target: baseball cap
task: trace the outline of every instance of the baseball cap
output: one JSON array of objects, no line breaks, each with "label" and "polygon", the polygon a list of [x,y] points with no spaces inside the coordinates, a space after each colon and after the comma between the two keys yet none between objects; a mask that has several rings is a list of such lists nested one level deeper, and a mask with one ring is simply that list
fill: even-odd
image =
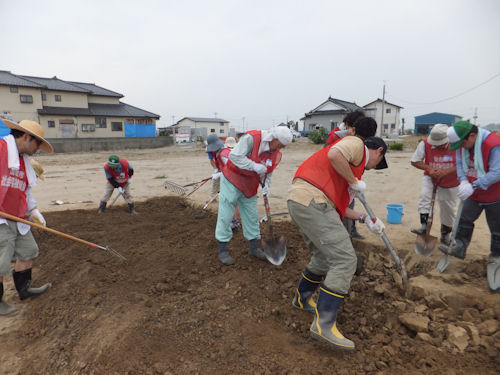
[{"label": "baseball cap", "polygon": [[374,137],[369,137],[365,139],[364,143],[367,148],[370,149],[377,149],[381,147],[383,148],[382,153],[383,157],[381,161],[376,165],[375,169],[378,170],[388,168],[388,167],[385,156],[387,149],[387,145],[383,139],[382,138],[373,136]]},{"label": "baseball cap", "polygon": [[462,142],[465,138],[470,132],[474,126],[468,121],[458,121],[451,126],[447,131],[447,135],[450,143],[449,148],[450,151],[455,151],[461,147]]},{"label": "baseball cap", "polygon": [[120,165],[119,158],[117,155],[111,155],[108,160],[108,163],[109,167],[113,168],[117,168]]}]

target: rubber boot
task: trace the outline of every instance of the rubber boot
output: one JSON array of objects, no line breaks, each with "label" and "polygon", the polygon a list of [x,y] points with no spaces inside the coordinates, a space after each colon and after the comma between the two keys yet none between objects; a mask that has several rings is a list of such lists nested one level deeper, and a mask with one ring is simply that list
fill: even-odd
[{"label": "rubber boot", "polygon": [[219,252],[218,257],[221,262],[226,265],[232,265],[236,262],[235,261],[230,255],[227,249],[227,242],[220,242],[219,240],[218,244]]},{"label": "rubber boot", "polygon": [[445,245],[448,246],[450,245],[450,237],[452,230],[452,228],[448,226],[442,224],[441,227],[441,233],[440,242]]},{"label": "rubber boot", "polygon": [[360,239],[364,239],[364,236],[360,234],[357,230],[356,226],[356,222],[353,220],[352,219],[352,224],[351,237],[353,238]]},{"label": "rubber boot", "polygon": [[133,214],[137,214],[137,213],[134,208],[134,203],[129,203],[128,205],[130,213]]},{"label": "rubber boot", "polygon": [[107,202],[103,202],[101,201],[99,206],[98,213],[101,214],[105,212]]},{"label": "rubber boot", "polygon": [[42,287],[36,288],[31,288],[30,286],[32,278],[32,268],[22,271],[12,271],[15,287],[18,292],[20,300],[23,300],[31,297],[35,297],[40,295],[44,293],[50,289],[51,285],[50,283],[45,283]]},{"label": "rubber boot", "polygon": [[248,254],[261,260],[265,260],[267,259],[264,253],[258,246],[258,239],[254,239],[249,241],[249,250]]},{"label": "rubber boot", "polygon": [[[450,247],[448,249],[448,255],[451,255],[460,259],[465,259],[466,254],[466,250],[471,240],[473,232],[474,226],[463,226],[459,224],[458,231],[455,239],[455,243]],[[442,247],[437,247],[444,253]]]},{"label": "rubber boot", "polygon": [[346,350],[354,350],[355,346],[354,342],[344,337],[338,329],[336,323],[338,310],[343,302],[344,296],[336,293],[328,289],[323,285],[321,285],[318,298],[315,317],[310,328],[311,337],[317,340],[326,342],[336,348]]},{"label": "rubber boot", "polygon": [[421,235],[425,233],[426,231],[429,214],[428,213],[426,214],[420,214],[420,216],[421,228],[416,229],[412,229],[411,232],[416,234]]},{"label": "rubber boot", "polygon": [[311,298],[318,287],[319,287],[323,277],[315,274],[311,272],[306,268],[303,272],[298,284],[292,304],[297,309],[311,312],[315,312],[316,308],[316,304]]},{"label": "rubber boot", "polygon": [[488,259],[487,270],[487,278],[489,286],[491,292],[496,293],[500,293],[500,236],[496,235],[492,235],[491,240],[490,255]]},{"label": "rubber boot", "polygon": [[4,291],[3,282],[0,282],[0,316],[7,316],[15,313],[18,311],[15,307],[11,306],[4,301],[3,302],[3,297]]}]

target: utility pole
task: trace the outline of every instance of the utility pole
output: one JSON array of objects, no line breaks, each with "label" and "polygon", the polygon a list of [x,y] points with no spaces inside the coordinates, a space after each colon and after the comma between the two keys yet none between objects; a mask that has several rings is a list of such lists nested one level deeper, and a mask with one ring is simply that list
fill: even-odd
[{"label": "utility pole", "polygon": [[381,118],[380,131],[380,135],[382,136],[384,129],[384,125],[383,121],[384,117],[384,113],[385,97],[385,83],[384,81],[383,90],[382,105]]},{"label": "utility pole", "polygon": [[477,106],[475,109],[473,119],[474,117],[474,125],[477,125],[477,117],[478,119],[477,110]]},{"label": "utility pole", "polygon": [[175,116],[174,115],[170,116],[172,117],[172,126],[175,122]]}]

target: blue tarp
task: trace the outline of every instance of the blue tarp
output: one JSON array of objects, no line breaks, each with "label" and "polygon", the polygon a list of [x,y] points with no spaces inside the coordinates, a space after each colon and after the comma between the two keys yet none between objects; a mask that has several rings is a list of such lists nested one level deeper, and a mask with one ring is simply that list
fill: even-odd
[{"label": "blue tarp", "polygon": [[125,127],[125,137],[155,137],[156,135],[156,125],[154,124],[127,124],[126,122]]},{"label": "blue tarp", "polygon": [[7,135],[10,134],[10,128],[8,128],[0,119],[0,138],[2,138]]}]

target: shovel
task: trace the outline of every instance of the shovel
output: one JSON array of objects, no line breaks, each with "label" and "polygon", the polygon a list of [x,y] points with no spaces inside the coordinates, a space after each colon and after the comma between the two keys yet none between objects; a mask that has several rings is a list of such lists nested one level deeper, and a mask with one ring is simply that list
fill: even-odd
[{"label": "shovel", "polygon": [[435,267],[442,273],[446,270],[450,263],[449,254],[449,250],[455,243],[455,238],[458,230],[458,226],[460,219],[463,207],[464,201],[460,200],[459,206],[456,215],[453,225],[452,232],[450,239],[450,245],[447,247],[440,244],[439,249],[446,253],[440,259]]},{"label": "shovel", "polygon": [[115,250],[110,247],[106,246],[106,247],[95,244],[78,238],[58,231],[44,226],[39,224],[34,223],[0,211],[0,215],[7,219],[23,223],[39,229],[56,235],[65,238],[75,241],[94,248],[98,248],[105,251],[114,256],[115,256],[121,260],[127,261],[125,260],[127,259]]},{"label": "shovel", "polygon": [[425,233],[416,235],[417,237],[414,248],[416,253],[427,257],[431,255],[434,249],[437,242],[437,237],[431,235],[430,232],[432,226],[434,210],[435,199],[438,185],[434,183],[433,189],[430,207],[430,212],[428,218],[426,229]]},{"label": "shovel", "polygon": [[[408,277],[407,272],[404,265],[401,261],[388,239],[384,231],[381,236],[385,244],[392,256],[401,275],[402,281],[403,292],[406,293],[408,285]],[[356,195],[363,205],[368,214],[373,221],[376,218],[363,193],[356,191]]]},{"label": "shovel", "polygon": [[122,194],[123,193],[119,192],[118,193],[113,200],[109,206],[109,208],[111,208],[117,200]]},{"label": "shovel", "polygon": [[282,264],[286,256],[286,244],[284,236],[277,237],[273,235],[272,222],[271,217],[270,208],[267,195],[263,195],[266,214],[268,218],[269,238],[262,240],[263,247],[263,251],[268,261],[274,265],[278,266]]}]

